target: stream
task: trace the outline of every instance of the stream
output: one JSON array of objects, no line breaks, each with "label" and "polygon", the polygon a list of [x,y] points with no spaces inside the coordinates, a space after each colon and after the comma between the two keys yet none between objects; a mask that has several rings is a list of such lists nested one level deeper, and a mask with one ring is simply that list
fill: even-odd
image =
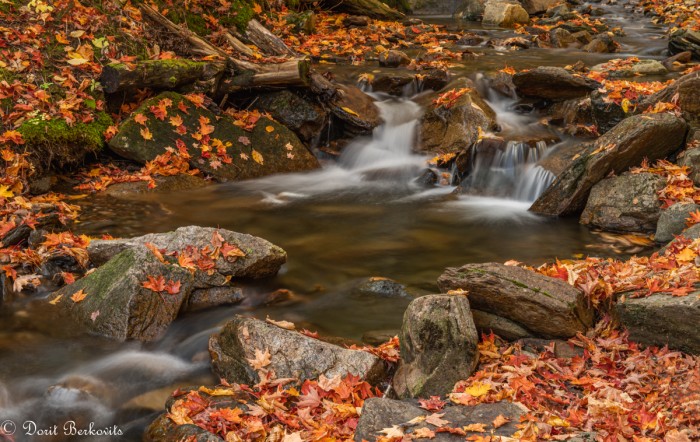
[{"label": "stream", "polygon": [[[180,317],[157,343],[116,343],[92,337],[66,340],[26,330],[9,329],[0,323],[0,416],[20,423],[32,418],[40,426],[72,419],[102,426],[118,425],[122,440],[139,440],[144,428],[163,407],[164,399],[179,386],[217,383],[209,371],[208,337],[236,313],[296,322],[297,326],[358,341],[366,331],[399,329],[404,309],[412,297],[371,295],[357,290],[358,283],[373,277],[386,277],[400,282],[414,295],[436,292],[436,280],[445,267],[478,262],[516,260],[535,265],[550,260],[584,255],[619,256],[602,242],[600,236],[579,225],[577,219],[548,219],[527,212],[527,208],[554,178],[533,163],[558,146],[541,143],[533,147],[513,141],[498,158],[473,161],[475,168],[457,195],[447,175],[445,185],[427,189],[416,183],[415,178],[423,172],[428,158],[413,153],[418,122],[423,110],[409,97],[399,98],[376,95],[385,124],[375,129],[373,136],[356,139],[337,160],[314,172],[276,176],[244,182],[219,184],[193,191],[170,194],[157,193],[129,200],[97,195],[80,201],[83,210],[76,232],[94,235],[132,236],[167,231],[186,225],[212,226],[257,235],[286,249],[289,260],[277,277],[246,288],[246,301],[240,305],[213,309]],[[485,55],[452,71],[477,78],[478,72],[500,69],[506,64],[517,69],[547,64],[560,66],[582,60],[589,66],[613,58],[635,55],[663,59],[662,30],[641,20],[633,21],[621,6],[612,6],[606,19],[615,16],[628,35],[620,40],[624,51],[616,54],[588,54],[565,50],[530,50],[514,52],[485,49]],[[536,119],[513,112],[512,102],[489,95],[485,97],[497,112],[499,123],[515,136],[536,127]],[[279,288],[292,291],[291,299],[280,304],[264,305],[265,296]],[[349,83],[366,67],[336,66],[331,70]],[[491,35],[512,36],[508,30],[490,30]],[[468,23],[468,29],[482,30],[479,23]],[[456,26],[442,17],[433,21]],[[50,440],[34,436],[27,440]]]}]

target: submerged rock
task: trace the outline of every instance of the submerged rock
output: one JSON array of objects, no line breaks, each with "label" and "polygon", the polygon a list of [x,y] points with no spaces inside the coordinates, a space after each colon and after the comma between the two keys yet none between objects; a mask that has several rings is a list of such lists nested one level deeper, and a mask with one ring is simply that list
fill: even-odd
[{"label": "submerged rock", "polygon": [[478,362],[478,353],[477,346],[479,338],[473,322],[468,299],[463,296],[441,295],[429,295],[415,299],[408,307],[404,316],[401,334],[399,338],[401,358],[392,382],[396,395],[401,398],[416,397],[442,396],[450,392],[457,381],[468,378],[473,372]]},{"label": "submerged rock", "polygon": [[664,187],[666,180],[661,176],[650,173],[641,173],[639,174],[625,174],[620,176],[603,179],[592,188],[586,206],[581,215],[580,222],[585,225],[594,226],[606,230],[625,232],[655,232],[661,211],[661,203],[658,197],[658,191]]},{"label": "submerged rock", "polygon": [[376,384],[386,380],[387,371],[383,361],[372,354],[359,350],[349,350],[304,335],[295,331],[290,331],[260,320],[238,316],[228,322],[219,333],[212,335],[209,346],[213,369],[218,376],[227,381],[252,385],[260,381],[253,362],[260,355],[269,354],[269,364],[262,363],[265,368],[274,371],[277,378],[293,377],[302,382],[306,379],[316,379],[322,374],[329,378],[336,376],[343,377],[350,373],[370,383]]},{"label": "submerged rock", "polygon": [[[525,411],[520,407],[511,402],[504,401],[494,403],[471,406],[456,405],[448,403],[440,413],[445,413],[440,417],[449,423],[445,425],[454,428],[460,428],[473,424],[483,424],[490,435],[511,437],[516,430],[521,416]],[[403,401],[381,398],[370,398],[365,401],[355,433],[354,441],[357,442],[378,440],[382,430],[396,426],[404,425],[411,420],[422,416],[427,417],[433,413],[421,408],[414,401]],[[432,440],[438,442],[447,442],[459,440],[464,440],[464,436],[459,436],[448,433],[437,433]],[[494,420],[500,416],[507,419],[507,423],[497,428],[492,427]],[[405,427],[405,433],[409,434],[422,425]]]},{"label": "submerged rock", "polygon": [[651,161],[668,156],[679,149],[683,144],[687,130],[687,124],[681,119],[669,114],[647,114],[629,117],[582,151],[580,155],[572,163],[533,204],[529,210],[548,215],[568,215],[575,214],[583,210],[592,187],[611,172],[621,173],[641,163],[644,157]]},{"label": "submerged rock", "polygon": [[[220,181],[242,180],[278,173],[295,172],[319,168],[318,162],[292,131],[275,121],[264,117],[260,118],[250,132],[241,128],[227,115],[216,115],[209,110],[191,101],[185,96],[172,92],[166,92],[145,101],[129,118],[120,125],[119,131],[109,142],[110,149],[118,155],[142,164],[152,160],[170,148],[176,149],[182,142],[190,156],[189,164]],[[181,119],[181,124],[175,127],[171,122],[172,118]],[[227,154],[220,157],[219,152]],[[145,122],[138,122],[145,117]]]},{"label": "submerged rock", "polygon": [[452,290],[467,290],[470,303],[473,308],[505,318],[519,325],[535,336],[549,338],[570,338],[580,332],[584,332],[592,325],[593,314],[582,292],[561,280],[545,276],[523,268],[492,263],[470,264],[457,268],[448,268],[438,279],[438,286],[443,293]]},{"label": "submerged rock", "polygon": [[697,319],[700,314],[700,291],[690,292],[687,296],[673,296],[663,293],[658,293],[648,297],[638,298],[628,298],[615,304],[614,310],[616,317],[622,326],[629,331],[631,340],[648,345],[662,346],[667,345],[671,348],[684,351],[693,354],[700,354],[700,330],[697,326]]},{"label": "submerged rock", "polygon": [[600,84],[583,76],[573,74],[562,68],[556,67],[538,67],[538,68],[517,73],[513,77],[513,82],[516,88],[518,95],[526,97],[539,98],[557,101],[581,97],[586,95],[598,88]]}]

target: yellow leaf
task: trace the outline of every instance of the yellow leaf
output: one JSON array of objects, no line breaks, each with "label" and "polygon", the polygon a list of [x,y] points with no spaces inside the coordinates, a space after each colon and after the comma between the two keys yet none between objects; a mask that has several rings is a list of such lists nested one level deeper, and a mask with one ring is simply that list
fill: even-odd
[{"label": "yellow leaf", "polygon": [[694,260],[696,256],[698,256],[696,252],[689,248],[687,247],[684,249],[676,255],[676,260],[680,262],[690,262]]},{"label": "yellow leaf", "polygon": [[9,189],[7,185],[4,185],[0,186],[0,197],[5,198],[10,198],[14,196],[14,193],[10,190]]},{"label": "yellow leaf", "polygon": [[465,389],[465,392],[473,397],[478,397],[482,396],[486,394],[490,391],[491,387],[489,384],[478,382],[474,382],[471,386]]},{"label": "yellow leaf", "polygon": [[341,107],[342,110],[351,115],[359,117],[359,114],[358,114],[353,110],[347,107]]},{"label": "yellow leaf", "polygon": [[144,128],[140,130],[141,136],[146,140],[150,140],[154,137],[148,128]]},{"label": "yellow leaf", "polygon": [[273,132],[275,130],[273,126],[267,125],[269,126],[266,126],[265,130],[269,133]]},{"label": "yellow leaf", "polygon": [[253,149],[252,152],[252,157],[255,162],[261,165],[265,164],[264,163],[264,160],[262,155],[260,153]]},{"label": "yellow leaf", "polygon": [[72,300],[76,303],[78,303],[85,299],[85,297],[88,295],[81,289],[73,294],[70,298]]},{"label": "yellow leaf", "polygon": [[67,63],[73,66],[77,66],[82,65],[88,62],[88,60],[84,58],[72,58],[68,60],[67,59]]},{"label": "yellow leaf", "polygon": [[60,300],[62,299],[63,295],[63,294],[59,295],[57,297],[50,301],[48,302],[52,305],[57,305]]},{"label": "yellow leaf", "polygon": [[547,420],[547,424],[554,427],[569,427],[570,425],[567,421],[559,417],[553,416]]},{"label": "yellow leaf", "polygon": [[85,33],[85,31],[83,30],[75,30],[70,33],[70,36],[74,38],[78,38],[82,37]]},{"label": "yellow leaf", "polygon": [[236,394],[233,389],[223,388],[219,388],[211,389],[205,386],[200,386],[198,390],[207,394],[211,396],[219,396],[234,395]]},{"label": "yellow leaf", "polygon": [[253,11],[257,14],[261,14],[262,12],[262,8],[259,4],[255,3],[253,7]]},{"label": "yellow leaf", "polygon": [[622,100],[621,106],[624,112],[627,114],[632,103],[627,99],[626,98]]}]

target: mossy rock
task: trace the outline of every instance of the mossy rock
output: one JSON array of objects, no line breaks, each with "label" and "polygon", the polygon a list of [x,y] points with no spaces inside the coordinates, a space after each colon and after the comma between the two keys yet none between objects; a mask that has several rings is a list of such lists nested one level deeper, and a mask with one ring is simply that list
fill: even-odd
[{"label": "mossy rock", "polygon": [[[205,36],[211,33],[211,29],[207,28],[207,22],[203,15],[211,13],[206,1],[203,4],[195,2],[185,3],[185,6],[174,7],[171,3],[161,0],[154,1],[159,7],[159,9],[167,9],[166,17],[177,24],[184,24],[190,30],[201,36]],[[226,28],[231,27],[235,27],[240,31],[244,31],[249,21],[254,17],[253,2],[246,0],[231,0],[230,7],[226,10],[221,10],[217,9],[216,17],[220,25]]]},{"label": "mossy rock", "polygon": [[64,119],[53,119],[49,120],[38,117],[27,120],[17,129],[22,135],[25,142],[24,147],[39,170],[45,170],[78,164],[83,162],[87,155],[96,153],[104,146],[104,131],[114,122],[106,112],[98,112],[91,123],[76,123],[71,126]]},{"label": "mossy rock", "polygon": [[[165,152],[167,147],[174,147],[183,142],[191,156],[190,165],[221,181],[229,181],[255,178],[277,173],[288,173],[314,169],[319,167],[318,161],[291,130],[273,120],[264,117],[259,119],[254,128],[249,132],[236,125],[233,119],[225,115],[217,116],[206,108],[198,107],[184,96],[173,92],[165,92],[144,102],[121,126],[118,133],[109,143],[110,149],[119,155],[140,163],[144,163]],[[215,148],[208,152],[198,135],[202,122],[214,129],[209,135],[209,146],[215,146],[220,142],[225,148],[225,152],[232,160],[230,164],[218,160]],[[169,100],[173,103],[167,107],[167,116],[162,120],[157,118],[153,112],[163,100]],[[170,118],[182,118],[182,124],[179,129],[171,124]],[[142,133],[151,133],[151,139],[145,139]],[[146,121],[142,125],[136,121],[145,117]]]}]

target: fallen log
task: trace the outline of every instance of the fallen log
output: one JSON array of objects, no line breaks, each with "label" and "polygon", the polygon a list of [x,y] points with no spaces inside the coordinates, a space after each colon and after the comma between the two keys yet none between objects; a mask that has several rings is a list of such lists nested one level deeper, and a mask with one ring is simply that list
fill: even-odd
[{"label": "fallen log", "polygon": [[100,81],[106,93],[113,93],[131,90],[147,88],[167,90],[174,90],[182,86],[199,81],[205,81],[215,78],[223,73],[225,69],[225,62],[202,62],[183,59],[174,59],[172,60],[147,60],[129,64],[123,63],[113,63],[105,66],[100,77]]},{"label": "fallen log", "polygon": [[253,44],[259,48],[264,54],[278,56],[296,56],[296,53],[292,50],[277,36],[271,32],[255,19],[251,19],[248,23],[245,33],[245,37]]},{"label": "fallen log", "polygon": [[223,95],[224,94],[234,93],[246,89],[253,89],[263,87],[286,86],[309,86],[309,73],[311,65],[309,58],[297,59],[275,64],[270,63],[266,64],[256,64],[245,62],[238,60],[237,65],[239,72],[234,76],[225,78],[220,82],[218,93]]},{"label": "fallen log", "polygon": [[[396,21],[404,19],[405,15],[397,10],[387,5],[379,0],[322,0],[321,7],[331,10],[349,13],[353,15],[366,16],[376,19]],[[312,4],[312,1],[306,0],[306,4]]]},{"label": "fallen log", "polygon": [[241,41],[230,33],[228,32],[224,34],[224,37],[229,44],[233,48],[238,52],[247,56],[252,57],[255,55],[254,51]]}]

